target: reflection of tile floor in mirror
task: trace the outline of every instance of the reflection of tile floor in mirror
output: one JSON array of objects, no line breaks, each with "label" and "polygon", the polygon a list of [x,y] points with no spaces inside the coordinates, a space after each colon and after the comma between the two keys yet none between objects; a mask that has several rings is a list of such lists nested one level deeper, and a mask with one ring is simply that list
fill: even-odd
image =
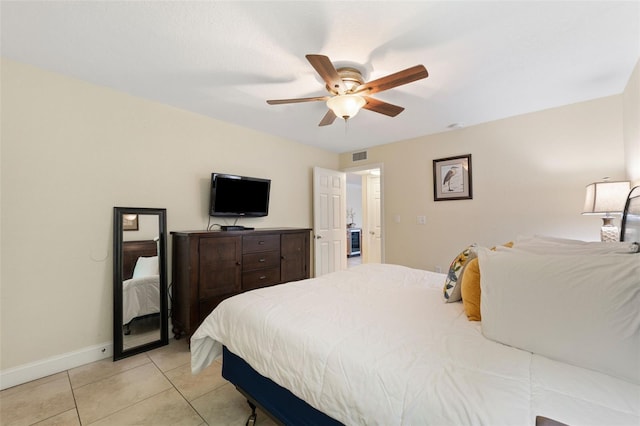
[{"label": "reflection of tile floor in mirror", "polygon": [[[107,359],[88,364],[31,382],[0,391],[0,424],[4,426],[15,425],[111,425],[115,426],[136,425],[244,425],[250,413],[247,402],[234,387],[221,377],[221,363],[217,361],[199,375],[192,375],[190,368],[190,355],[186,340],[170,340],[170,345],[114,362]],[[265,415],[259,412],[257,425],[271,425],[275,424]]]},{"label": "reflection of tile floor in mirror", "polygon": [[132,320],[129,326],[130,334],[123,334],[123,348],[126,350],[133,347],[139,346],[143,344],[155,341],[160,340],[160,319],[158,315]]}]

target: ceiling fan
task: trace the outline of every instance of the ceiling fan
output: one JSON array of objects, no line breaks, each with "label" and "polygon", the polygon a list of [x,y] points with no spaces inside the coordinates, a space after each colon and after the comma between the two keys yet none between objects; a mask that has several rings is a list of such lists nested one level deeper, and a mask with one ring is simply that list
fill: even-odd
[{"label": "ceiling fan", "polygon": [[307,54],[306,58],[325,82],[329,96],[273,100],[267,100],[268,105],[321,101],[326,101],[329,109],[318,125],[323,126],[332,124],[337,116],[342,117],[345,121],[355,116],[361,108],[366,109],[392,117],[398,116],[405,108],[370,97],[369,95],[429,77],[424,65],[417,65],[369,82],[365,82],[360,71],[351,67],[336,68],[327,56],[314,54]]}]

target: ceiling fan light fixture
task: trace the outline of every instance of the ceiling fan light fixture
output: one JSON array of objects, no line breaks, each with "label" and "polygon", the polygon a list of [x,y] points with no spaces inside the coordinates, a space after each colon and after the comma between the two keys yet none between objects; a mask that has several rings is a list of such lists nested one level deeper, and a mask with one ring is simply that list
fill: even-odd
[{"label": "ceiling fan light fixture", "polygon": [[366,103],[364,98],[358,95],[337,95],[327,100],[327,105],[334,113],[337,117],[341,117],[345,119],[353,118]]},{"label": "ceiling fan light fixture", "polygon": [[372,94],[384,91],[428,77],[428,72],[423,65],[417,65],[395,73],[366,82],[360,70],[352,67],[336,67],[327,56],[316,54],[306,54],[306,58],[324,82],[329,95],[303,98],[267,100],[268,105],[320,101],[325,101],[328,108],[318,126],[332,125],[337,117],[341,117],[346,121],[356,115],[361,108],[391,117],[395,117],[405,109],[402,107],[388,103],[370,96]]}]

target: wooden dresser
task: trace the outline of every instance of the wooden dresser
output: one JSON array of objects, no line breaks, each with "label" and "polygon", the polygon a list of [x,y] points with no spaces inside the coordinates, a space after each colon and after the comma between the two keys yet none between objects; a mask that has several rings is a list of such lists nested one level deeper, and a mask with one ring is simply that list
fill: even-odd
[{"label": "wooden dresser", "polygon": [[184,335],[189,338],[210,312],[224,299],[245,291],[310,277],[310,229],[290,228],[264,229],[236,231],[194,231],[172,232],[172,263],[171,308],[172,330],[176,339]]}]

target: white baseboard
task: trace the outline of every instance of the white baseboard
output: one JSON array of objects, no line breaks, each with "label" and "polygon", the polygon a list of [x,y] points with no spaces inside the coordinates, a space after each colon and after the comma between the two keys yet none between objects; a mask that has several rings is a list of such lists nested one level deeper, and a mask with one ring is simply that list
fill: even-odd
[{"label": "white baseboard", "polygon": [[19,366],[0,371],[0,390],[6,389],[21,384],[57,373],[89,363],[113,356],[113,343],[109,342],[102,344],[88,347]]}]

